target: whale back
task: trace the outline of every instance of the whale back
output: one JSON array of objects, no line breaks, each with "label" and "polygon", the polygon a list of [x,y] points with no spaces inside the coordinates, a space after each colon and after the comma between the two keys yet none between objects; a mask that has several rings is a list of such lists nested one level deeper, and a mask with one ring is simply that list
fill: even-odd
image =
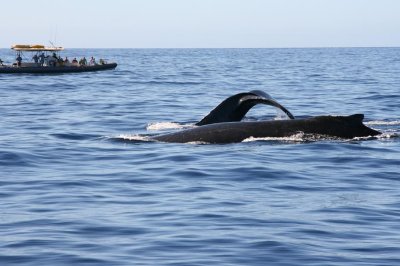
[{"label": "whale back", "polygon": [[219,123],[202,126],[173,133],[156,136],[152,138],[157,141],[182,143],[193,142],[218,143],[232,143],[239,142],[251,137],[259,138],[268,137],[287,137],[301,132],[307,134],[321,135],[346,139],[351,139],[355,137],[361,137],[374,136],[381,133],[368,127],[362,123],[364,115],[359,114],[348,116],[319,116],[305,119],[283,120],[277,120],[250,122],[233,122]]}]

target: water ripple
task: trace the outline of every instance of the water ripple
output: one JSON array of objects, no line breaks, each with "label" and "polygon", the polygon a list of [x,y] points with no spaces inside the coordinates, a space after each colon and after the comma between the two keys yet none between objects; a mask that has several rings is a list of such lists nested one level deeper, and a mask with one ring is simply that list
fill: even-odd
[{"label": "water ripple", "polygon": [[[239,265],[394,265],[400,264],[399,235],[400,128],[398,84],[400,80],[399,48],[330,48],[324,49],[74,49],[65,52],[77,57],[89,54],[101,54],[120,63],[115,71],[66,75],[1,75],[0,108],[2,123],[0,162],[2,174],[0,181],[0,261],[2,265]],[[250,139],[242,143],[223,145],[193,145],[153,142],[148,141],[152,135],[191,127],[225,98],[236,93],[251,90],[264,90],[286,106],[296,117],[303,118],[317,115],[364,113],[366,124],[385,133],[376,138],[344,140],[319,138],[299,134],[285,139]],[[277,115],[263,105],[249,111],[247,120],[272,119]],[[14,59],[7,49],[0,49],[0,58],[7,62]]]}]

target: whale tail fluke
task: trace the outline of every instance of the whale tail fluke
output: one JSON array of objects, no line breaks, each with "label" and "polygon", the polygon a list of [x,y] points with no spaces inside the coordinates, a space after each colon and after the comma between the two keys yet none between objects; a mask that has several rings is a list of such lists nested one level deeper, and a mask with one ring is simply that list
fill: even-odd
[{"label": "whale tail fluke", "polygon": [[258,104],[264,104],[276,107],[283,111],[290,119],[294,119],[294,116],[284,107],[275,100],[268,94],[262,91],[257,90],[249,92],[241,93],[229,97],[222,102],[200,121],[196,125],[200,126],[210,124],[226,122],[234,122],[241,121],[243,118],[251,108]]}]

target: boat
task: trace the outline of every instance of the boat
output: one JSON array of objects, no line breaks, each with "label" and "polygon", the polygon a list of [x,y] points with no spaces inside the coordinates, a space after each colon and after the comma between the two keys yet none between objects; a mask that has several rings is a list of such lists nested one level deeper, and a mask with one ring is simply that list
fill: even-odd
[{"label": "boat", "polygon": [[[68,60],[64,60],[60,57],[59,53],[65,49],[62,47],[47,47],[43,45],[20,45],[14,45],[10,48],[16,52],[16,62],[12,64],[6,65],[0,60],[0,73],[21,73],[42,74],[65,73],[72,73],[96,71],[116,69],[118,63],[108,62],[104,59],[100,59],[98,63],[92,58],[88,64],[85,57],[78,62],[75,58],[71,62]],[[32,61],[27,62],[22,59],[24,53],[28,52],[34,55],[27,58],[32,58]]]}]

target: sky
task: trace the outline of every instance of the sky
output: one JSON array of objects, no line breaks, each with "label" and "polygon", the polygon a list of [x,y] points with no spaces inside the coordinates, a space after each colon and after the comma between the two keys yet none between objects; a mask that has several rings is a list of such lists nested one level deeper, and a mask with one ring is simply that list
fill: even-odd
[{"label": "sky", "polygon": [[33,0],[20,0],[18,1],[1,1],[0,48],[8,48],[13,44],[43,44],[48,45],[50,41],[65,48],[275,48],[298,47],[400,47],[400,0]]}]

